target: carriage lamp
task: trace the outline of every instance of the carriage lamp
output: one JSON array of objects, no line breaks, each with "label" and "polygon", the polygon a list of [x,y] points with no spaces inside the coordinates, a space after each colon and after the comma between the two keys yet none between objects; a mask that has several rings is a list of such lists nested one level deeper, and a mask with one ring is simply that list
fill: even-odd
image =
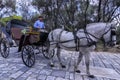
[{"label": "carriage lamp", "polygon": [[30,32],[32,32],[32,27],[30,25]]},{"label": "carriage lamp", "polygon": [[21,33],[25,34],[27,32],[26,29],[22,29],[24,30],[21,30]]}]

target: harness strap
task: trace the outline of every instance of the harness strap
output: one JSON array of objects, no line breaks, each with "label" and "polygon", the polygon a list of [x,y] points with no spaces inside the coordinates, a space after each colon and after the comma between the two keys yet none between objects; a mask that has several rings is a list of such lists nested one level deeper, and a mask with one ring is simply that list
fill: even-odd
[{"label": "harness strap", "polygon": [[54,42],[53,32],[51,34],[51,38]]},{"label": "harness strap", "polygon": [[80,42],[78,36],[77,35],[77,31],[73,31],[73,35],[75,40],[74,39],[76,46],[76,51],[79,51],[79,46]]},{"label": "harness strap", "polygon": [[60,41],[61,35],[64,30],[61,30],[59,35],[58,38],[57,48],[60,48],[60,44],[61,42]]},{"label": "harness strap", "polygon": [[111,35],[116,35],[116,31],[111,30]]},{"label": "harness strap", "polygon": [[[88,34],[86,29],[84,29],[85,34],[88,44],[89,47],[90,43],[90,42],[88,38],[90,38],[90,36]],[[92,40],[91,39],[91,41],[92,41]]]},{"label": "harness strap", "polygon": [[84,31],[78,31],[80,32],[84,32],[86,37],[84,38],[86,38],[88,43],[88,47],[92,45],[95,45],[97,43],[91,39],[90,36],[95,37],[93,38],[100,39],[96,37],[90,33],[87,32],[85,28]]},{"label": "harness strap", "polygon": [[115,40],[114,41],[112,40],[112,36],[115,36],[116,35],[116,31],[115,30],[111,30],[111,36],[110,34],[111,40],[109,42],[114,42]]}]

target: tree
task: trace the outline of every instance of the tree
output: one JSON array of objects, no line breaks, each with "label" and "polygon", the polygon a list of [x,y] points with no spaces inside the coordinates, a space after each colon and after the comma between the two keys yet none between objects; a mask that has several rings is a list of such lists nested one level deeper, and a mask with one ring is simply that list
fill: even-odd
[{"label": "tree", "polygon": [[71,31],[72,30],[75,28],[82,28],[86,27],[86,24],[94,22],[110,22],[114,20],[116,18],[119,22],[118,18],[120,15],[119,8],[120,10],[120,1],[118,0],[98,0],[98,2],[94,2],[94,0],[48,0],[50,1],[46,0],[34,0],[33,3],[34,6],[36,7],[40,14],[44,14],[45,20],[48,25],[48,26],[52,26],[51,29],[58,28],[56,27],[62,26],[66,29]]},{"label": "tree", "polygon": [[0,19],[0,22],[1,26],[6,26],[6,23],[11,20],[14,19],[22,20],[22,17],[20,16],[12,15],[14,16],[5,17]]},{"label": "tree", "polygon": [[34,0],[32,3],[37,9],[39,12],[39,14],[43,15],[45,19],[46,25],[47,26],[49,26],[50,30],[57,27],[58,25],[59,27],[58,22],[58,17],[59,11],[62,1],[63,0],[48,0],[50,1],[46,0]]},{"label": "tree", "polygon": [[3,0],[5,1],[1,0],[0,1],[0,18],[6,15],[11,15],[15,13],[16,11],[15,7],[16,3],[16,1],[14,0]]},{"label": "tree", "polygon": [[117,12],[119,12],[118,9],[120,8],[120,4],[119,0],[99,0],[97,10],[98,8],[97,13],[97,22],[103,21],[104,22],[110,22],[114,20],[114,18],[115,18],[120,15],[120,13]]},{"label": "tree", "polygon": [[30,3],[26,0],[21,0],[18,5],[20,5],[18,7],[19,11],[22,16],[24,20],[28,20],[30,16],[30,12],[29,9]]}]

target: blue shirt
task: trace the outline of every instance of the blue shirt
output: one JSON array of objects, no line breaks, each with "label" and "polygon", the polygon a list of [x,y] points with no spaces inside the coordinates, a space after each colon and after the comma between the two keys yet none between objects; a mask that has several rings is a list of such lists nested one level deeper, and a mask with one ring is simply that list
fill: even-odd
[{"label": "blue shirt", "polygon": [[45,28],[44,22],[42,22],[39,20],[37,20],[34,24],[34,28],[41,28],[41,29]]}]

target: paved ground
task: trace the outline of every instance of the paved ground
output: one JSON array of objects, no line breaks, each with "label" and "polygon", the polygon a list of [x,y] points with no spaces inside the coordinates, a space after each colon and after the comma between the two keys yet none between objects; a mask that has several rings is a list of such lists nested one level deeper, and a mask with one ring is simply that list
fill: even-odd
[{"label": "paved ground", "polygon": [[55,57],[55,62],[56,64],[54,68],[49,67],[48,62],[50,62],[41,55],[43,54],[37,54],[36,59],[37,57],[35,65],[31,68],[26,67],[23,63],[21,59],[21,57],[20,53],[16,53],[16,49],[14,48],[12,48],[9,57],[6,59],[5,59],[0,56],[0,80],[120,80],[120,54],[114,54],[102,52],[97,53],[93,52],[91,54],[91,60],[90,67],[91,73],[95,75],[95,78],[93,79],[87,77],[85,73],[85,70],[84,59],[79,66],[79,69],[80,67],[82,73],[78,74],[79,73],[74,73],[73,65],[75,64],[77,55],[79,55],[76,53],[69,52],[65,51],[62,51],[62,53],[63,63],[66,64],[67,67],[64,69],[60,68],[58,64],[58,61]]}]

